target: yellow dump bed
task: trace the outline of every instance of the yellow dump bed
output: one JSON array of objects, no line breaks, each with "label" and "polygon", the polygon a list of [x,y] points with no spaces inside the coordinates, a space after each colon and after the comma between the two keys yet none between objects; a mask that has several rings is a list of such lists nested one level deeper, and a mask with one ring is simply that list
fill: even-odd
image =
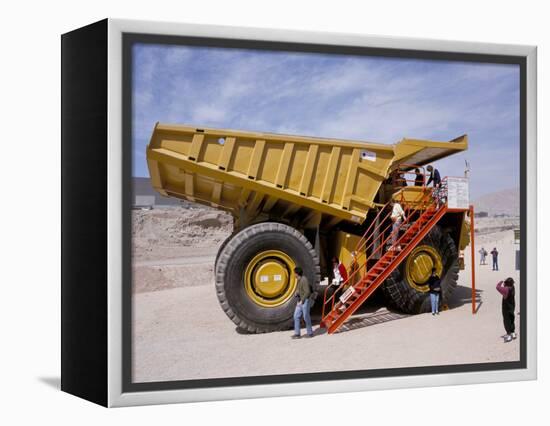
[{"label": "yellow dump bed", "polygon": [[467,140],[465,136],[450,142],[421,141],[405,139],[395,145],[262,133],[156,124],[147,151],[147,160],[153,187],[162,194],[197,202],[230,211],[237,219],[245,217],[252,218],[262,214],[279,218],[300,218],[301,222],[328,223],[334,224],[342,220],[360,223],[365,219],[381,184],[388,176],[392,165],[403,162],[421,164],[467,149]]}]

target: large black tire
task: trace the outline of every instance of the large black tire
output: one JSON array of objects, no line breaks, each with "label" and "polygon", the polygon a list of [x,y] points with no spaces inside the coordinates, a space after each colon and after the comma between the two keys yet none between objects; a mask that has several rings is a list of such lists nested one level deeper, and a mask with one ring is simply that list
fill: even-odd
[{"label": "large black tire", "polygon": [[257,304],[248,296],[245,288],[244,279],[246,267],[252,258],[258,253],[270,250],[277,250],[283,252],[293,259],[295,263],[303,268],[304,274],[314,289],[318,287],[320,280],[320,269],[318,256],[309,241],[297,230],[287,225],[273,222],[264,222],[247,227],[235,234],[222,248],[217,259],[215,272],[216,284],[216,293],[222,308],[227,315],[240,329],[253,333],[259,333],[290,329],[293,324],[293,315],[296,304],[296,300],[293,296],[283,304],[275,307],[264,307]]},{"label": "large black tire", "polygon": [[[407,282],[407,278],[404,271],[406,263],[406,258],[401,264],[382,285],[382,291],[385,297],[387,305],[405,313],[412,314],[419,314],[431,311],[429,293],[420,291],[415,288]],[[458,252],[454,241],[448,233],[444,232],[439,226],[435,226],[423,240],[421,244],[432,246],[440,254],[443,268],[442,272],[441,285],[442,290],[440,304],[444,304],[448,303],[453,292],[457,285],[459,269],[458,256]]]},{"label": "large black tire", "polygon": [[[215,264],[214,271],[215,271],[217,267],[217,263],[220,256],[220,255],[225,247],[234,236],[239,232],[245,229],[247,227],[237,230],[233,230],[233,231],[221,244],[218,250],[215,260]],[[252,225],[247,225],[250,226]]]},{"label": "large black tire", "polygon": [[235,232],[232,232],[222,243],[219,248],[216,256],[215,263],[214,271],[217,269],[217,265],[220,255],[225,247],[229,242],[238,232],[239,231]]}]

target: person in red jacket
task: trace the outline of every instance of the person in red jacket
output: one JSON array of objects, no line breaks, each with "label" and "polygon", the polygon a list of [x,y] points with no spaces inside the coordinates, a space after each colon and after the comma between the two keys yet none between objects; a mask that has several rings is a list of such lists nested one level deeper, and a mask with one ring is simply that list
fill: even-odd
[{"label": "person in red jacket", "polygon": [[341,296],[343,290],[342,288],[338,289],[342,284],[348,280],[348,275],[345,266],[341,263],[337,257],[332,257],[333,273],[333,279],[331,285],[334,287],[332,292],[334,296],[335,305],[338,301],[338,297]]}]

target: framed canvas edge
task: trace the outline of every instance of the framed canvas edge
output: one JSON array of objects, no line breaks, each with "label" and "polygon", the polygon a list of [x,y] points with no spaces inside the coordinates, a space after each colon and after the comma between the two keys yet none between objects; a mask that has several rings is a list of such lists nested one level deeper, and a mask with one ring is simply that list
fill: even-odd
[{"label": "framed canvas edge", "polygon": [[[123,406],[268,397],[420,387],[530,380],[537,378],[536,277],[537,222],[536,113],[537,52],[534,46],[435,40],[395,37],[386,37],[273,29],[266,29],[109,19],[108,32],[108,205],[107,217],[108,245],[108,406]],[[123,320],[122,315],[122,214],[123,180],[121,170],[123,159],[122,124],[122,39],[123,33],[136,33],[179,36],[210,37],[285,42],[290,42],[406,49],[424,51],[518,56],[526,58],[527,108],[526,132],[527,136],[526,217],[527,253],[526,266],[529,276],[529,285],[527,291],[528,318],[526,369],[457,373],[345,380],[205,388],[135,392],[123,392],[122,361]]]}]

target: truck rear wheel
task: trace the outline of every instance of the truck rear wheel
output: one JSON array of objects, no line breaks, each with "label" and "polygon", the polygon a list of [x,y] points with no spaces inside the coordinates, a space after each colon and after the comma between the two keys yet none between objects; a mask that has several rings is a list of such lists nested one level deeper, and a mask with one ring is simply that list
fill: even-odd
[{"label": "truck rear wheel", "polygon": [[258,333],[288,329],[292,327],[293,315],[296,303],[295,295],[296,285],[293,270],[295,266],[301,266],[305,275],[314,288],[318,286],[320,279],[320,269],[318,256],[309,241],[297,230],[284,224],[268,222],[250,226],[235,234],[219,252],[215,269],[217,295],[222,308],[231,320],[240,328],[249,332]]},{"label": "truck rear wheel", "polygon": [[430,232],[383,284],[382,289],[388,305],[393,307],[405,313],[418,314],[430,311],[429,289],[427,281],[434,266],[441,279],[442,293],[440,303],[447,304],[457,284],[459,268],[458,259],[458,252],[454,241],[449,234],[444,232],[439,226],[435,226]]}]

